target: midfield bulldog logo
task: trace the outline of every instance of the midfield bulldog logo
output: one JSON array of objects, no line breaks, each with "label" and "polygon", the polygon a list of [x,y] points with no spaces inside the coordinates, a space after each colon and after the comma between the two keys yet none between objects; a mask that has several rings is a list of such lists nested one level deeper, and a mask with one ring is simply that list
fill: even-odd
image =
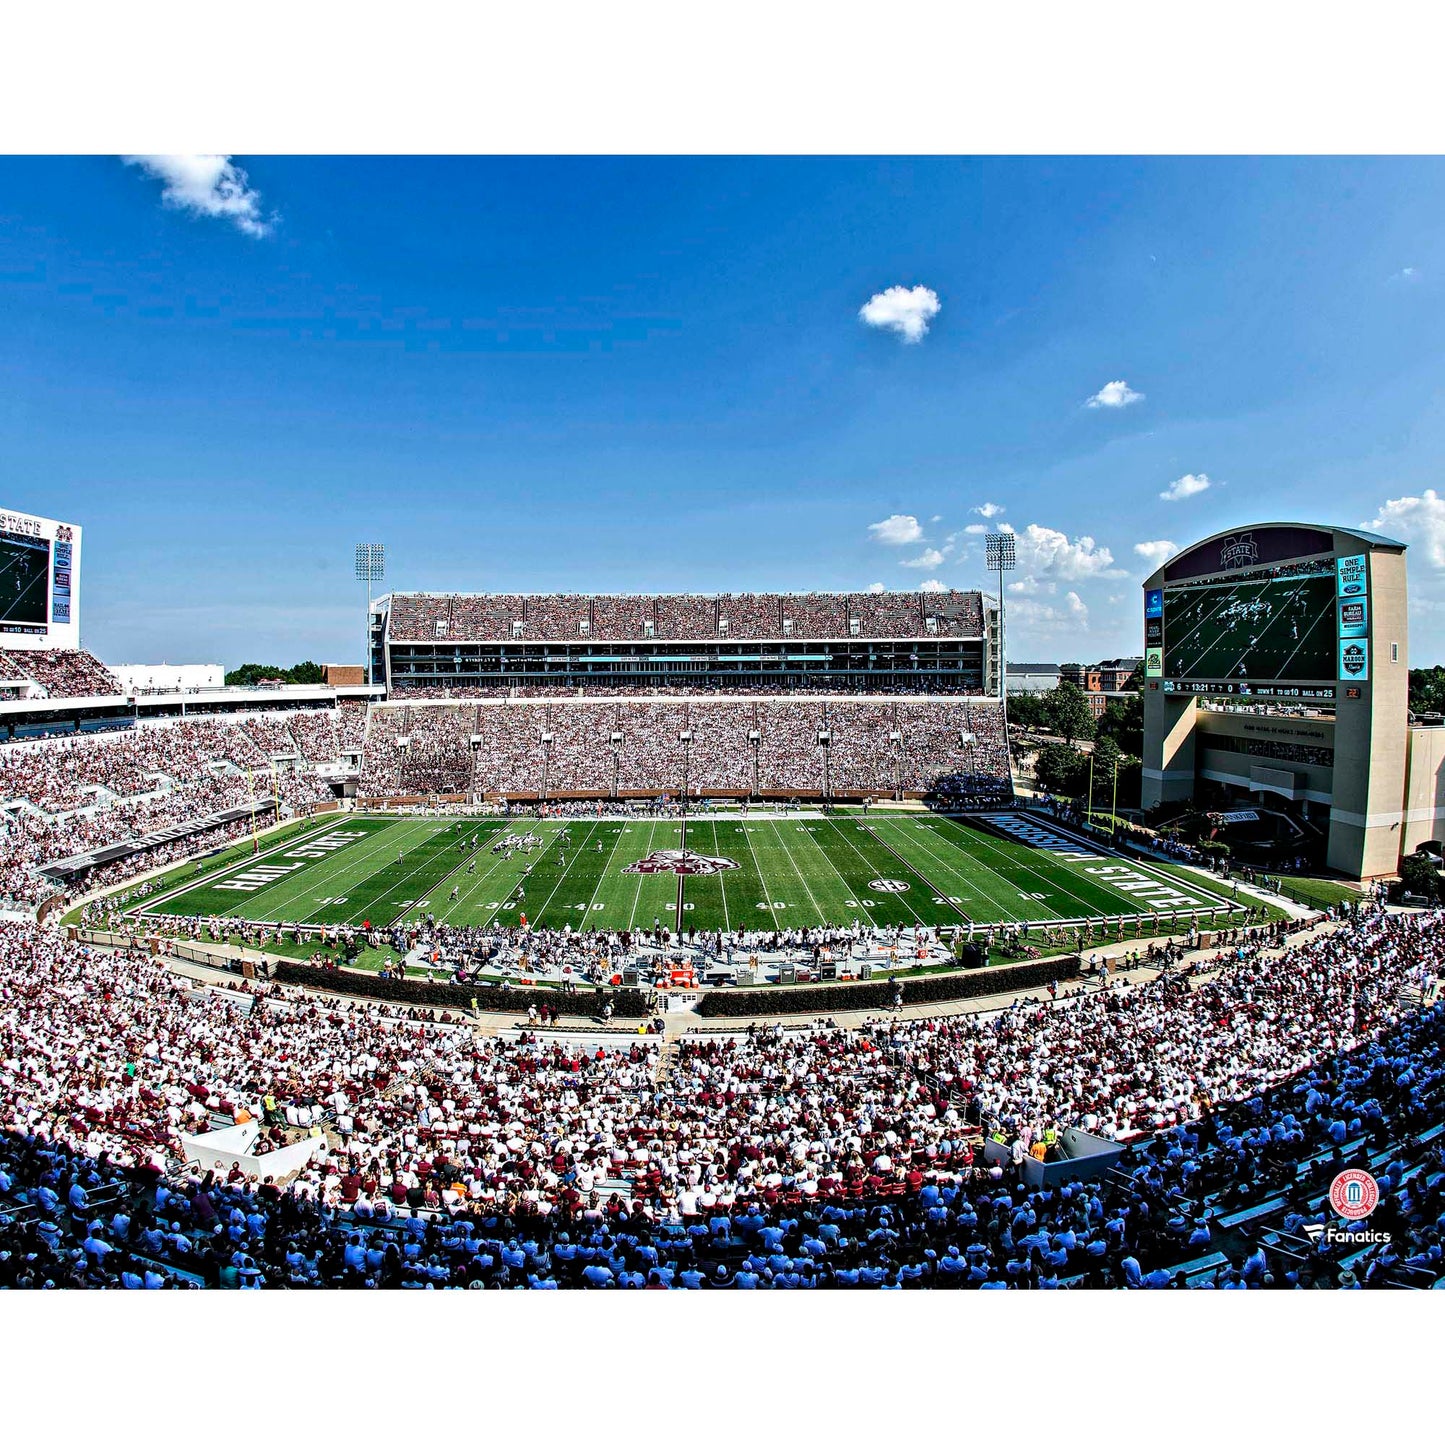
[{"label": "midfield bulldog logo", "polygon": [[625,874],[648,874],[671,873],[687,876],[709,876],[741,867],[739,863],[727,857],[700,855],[684,849],[657,850],[621,870]]}]

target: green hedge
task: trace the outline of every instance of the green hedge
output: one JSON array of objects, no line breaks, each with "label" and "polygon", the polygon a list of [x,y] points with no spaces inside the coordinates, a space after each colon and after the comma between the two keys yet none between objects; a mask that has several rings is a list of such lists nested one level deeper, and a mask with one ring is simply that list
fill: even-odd
[{"label": "green hedge", "polygon": [[1082,964],[1076,955],[1033,963],[1001,966],[971,972],[928,975],[919,978],[863,983],[714,990],[704,994],[696,1009],[705,1018],[800,1013],[823,1014],[891,1007],[896,987],[901,987],[906,1006],[985,996],[1047,986],[1051,982],[1064,982],[1078,978]]},{"label": "green hedge", "polygon": [[476,986],[418,980],[382,979],[378,975],[292,962],[272,962],[272,977],[282,983],[413,1006],[469,1010],[474,997],[484,1012],[525,1012],[531,1004],[557,1006],[563,1015],[593,1018],[606,1000],[612,1002],[615,1018],[645,1018],[647,1014],[645,995],[634,989],[604,990],[601,998],[590,985],[581,986],[578,993],[572,996],[559,990]]}]

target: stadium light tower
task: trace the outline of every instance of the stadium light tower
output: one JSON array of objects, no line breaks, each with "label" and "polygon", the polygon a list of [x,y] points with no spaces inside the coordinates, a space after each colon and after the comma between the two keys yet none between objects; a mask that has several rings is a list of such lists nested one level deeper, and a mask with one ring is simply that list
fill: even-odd
[{"label": "stadium light tower", "polygon": [[998,573],[1000,700],[1006,709],[1006,678],[1004,573],[1016,567],[1016,541],[1014,533],[1001,531],[987,534],[985,540],[986,567]]},{"label": "stadium light tower", "polygon": [[384,580],[385,570],[384,545],[377,543],[360,543],[355,545],[355,577],[366,584],[367,592],[366,615],[366,642],[364,655],[366,663],[366,675],[368,686],[374,681],[370,613],[371,608],[372,584]]}]

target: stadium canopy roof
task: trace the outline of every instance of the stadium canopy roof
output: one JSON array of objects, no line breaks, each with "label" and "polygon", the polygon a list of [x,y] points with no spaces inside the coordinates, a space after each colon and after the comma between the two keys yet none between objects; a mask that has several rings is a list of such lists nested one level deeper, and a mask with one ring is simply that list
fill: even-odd
[{"label": "stadium canopy roof", "polygon": [[1281,528],[1336,532],[1356,538],[1372,546],[1381,546],[1403,550],[1407,547],[1406,543],[1377,534],[1357,529],[1338,526],[1325,522],[1285,521],[1243,523],[1227,528],[1198,540],[1181,549],[1181,554],[1242,533]]}]

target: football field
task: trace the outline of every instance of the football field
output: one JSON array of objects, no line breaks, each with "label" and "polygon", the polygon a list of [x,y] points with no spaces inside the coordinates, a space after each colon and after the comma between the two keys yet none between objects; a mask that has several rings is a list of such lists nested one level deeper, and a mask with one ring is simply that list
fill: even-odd
[{"label": "football field", "polygon": [[972,821],[928,814],[689,816],[685,829],[678,818],[562,820],[347,817],[218,871],[146,899],[142,913],[320,925],[386,925],[429,915],[455,925],[518,925],[627,930],[674,922],[680,867],[684,875],[684,928],[743,930],[864,922],[910,926],[1062,921],[1147,914],[1203,914],[1226,903],[1192,874],[1095,850],[1023,814],[999,814]]}]

